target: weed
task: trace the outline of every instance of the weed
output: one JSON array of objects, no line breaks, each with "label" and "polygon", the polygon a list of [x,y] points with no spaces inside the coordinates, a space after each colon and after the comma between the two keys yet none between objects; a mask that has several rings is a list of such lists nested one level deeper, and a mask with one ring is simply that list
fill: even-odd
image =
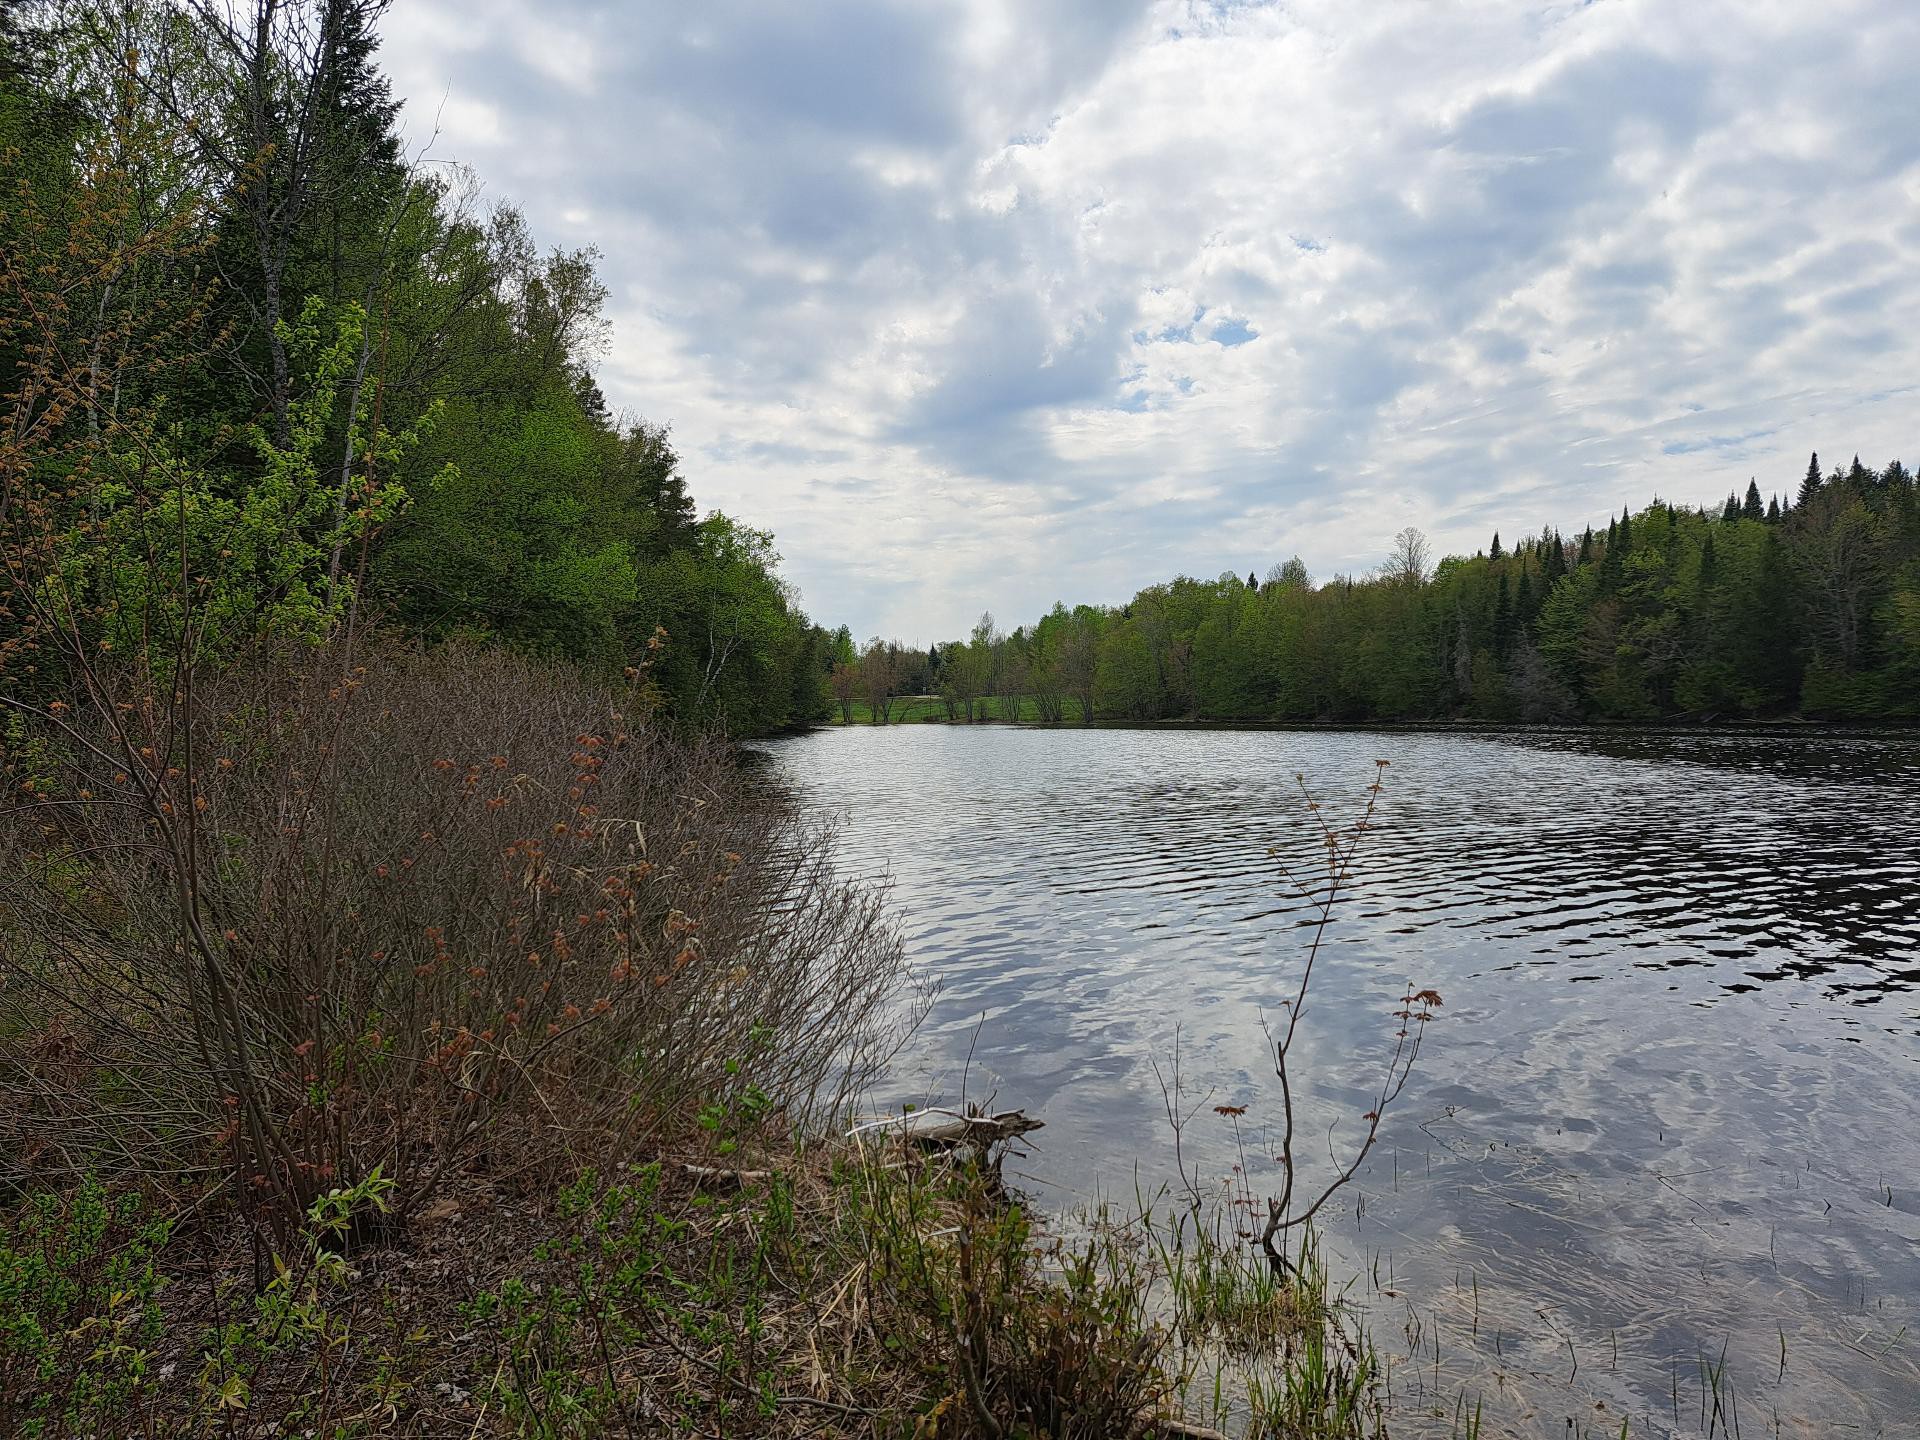
[{"label": "weed", "polygon": [[15,1226],[0,1235],[0,1434],[45,1437],[92,1431],[130,1407],[151,1379],[151,1363],[160,1328],[158,1256],[170,1237],[167,1222],[143,1218],[141,1201],[134,1195],[110,1196],[97,1180],[86,1176],[64,1201],[44,1194],[29,1202]]}]

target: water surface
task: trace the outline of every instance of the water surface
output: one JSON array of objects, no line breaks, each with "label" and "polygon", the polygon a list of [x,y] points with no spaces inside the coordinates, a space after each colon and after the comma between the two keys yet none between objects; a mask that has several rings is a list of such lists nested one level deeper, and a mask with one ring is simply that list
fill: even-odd
[{"label": "water surface", "polygon": [[1521,733],[1023,730],[917,726],[823,731],[768,746],[786,776],[842,816],[845,861],[854,871],[890,879],[916,963],[940,978],[941,992],[891,1085],[893,1098],[975,1097],[1047,1120],[1028,1184],[1059,1205],[1130,1196],[1174,1173],[1161,1081],[1178,1043],[1183,1074],[1206,1105],[1182,1146],[1212,1183],[1223,1181],[1240,1155],[1210,1103],[1246,1104],[1248,1126],[1271,1118],[1277,1101],[1260,1020],[1291,992],[1311,914],[1269,857],[1312,863],[1318,820],[1301,801],[1303,774],[1336,825],[1363,807],[1376,758],[1392,762],[1375,826],[1322,950],[1301,1060],[1322,1167],[1356,1135],[1390,1041],[1402,984],[1430,986],[1446,998],[1406,1092],[1354,1187],[1333,1208],[1331,1238],[1393,1368],[1396,1435],[1448,1434],[1459,1397],[1485,1404],[1486,1434],[1730,1434],[1735,1416],[1713,1414],[1701,1360],[1723,1357],[1741,1434],[1920,1436],[1920,736],[1752,732],[1739,734],[1567,730]]}]

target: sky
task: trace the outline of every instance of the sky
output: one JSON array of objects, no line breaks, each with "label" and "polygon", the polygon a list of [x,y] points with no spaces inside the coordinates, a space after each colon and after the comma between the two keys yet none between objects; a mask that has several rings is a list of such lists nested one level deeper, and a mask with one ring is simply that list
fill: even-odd
[{"label": "sky", "polygon": [[923,643],[962,636],[985,609],[1009,629],[1061,601],[1115,604],[1172,576],[1259,572],[1297,553],[1317,579],[1374,569],[1407,524],[1455,554],[1552,525],[1568,533],[1654,498],[1706,504],[1756,476],[1763,492],[1791,492],[1815,448],[1826,462],[1920,460],[1920,5],[1911,0],[1451,0],[1137,3],[1133,0],[616,4],[569,0],[400,0],[384,25],[384,53],[415,148],[477,170],[488,198],[519,205],[545,245],[599,249],[612,330],[595,368],[611,405],[670,427],[698,502],[774,532],[786,573],[816,621]]}]

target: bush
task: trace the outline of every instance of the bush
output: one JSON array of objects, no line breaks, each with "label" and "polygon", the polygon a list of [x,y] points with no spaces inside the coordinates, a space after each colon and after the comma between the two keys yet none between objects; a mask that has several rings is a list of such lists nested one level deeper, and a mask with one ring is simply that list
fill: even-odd
[{"label": "bush", "polygon": [[285,1250],[315,1197],[381,1169],[396,1182],[390,1223],[402,1223],[447,1175],[472,1162],[530,1168],[633,1153],[659,1128],[711,1103],[796,1128],[837,1107],[880,1058],[904,963],[879,895],[836,878],[825,831],[716,744],[676,739],[573,670],[496,650],[340,641],[292,656],[259,655],[164,692],[132,675],[98,685],[92,706],[63,709],[6,749],[8,799],[0,803],[1,1089],[15,1100],[0,1127],[0,1185],[84,1170],[228,1171]]}]

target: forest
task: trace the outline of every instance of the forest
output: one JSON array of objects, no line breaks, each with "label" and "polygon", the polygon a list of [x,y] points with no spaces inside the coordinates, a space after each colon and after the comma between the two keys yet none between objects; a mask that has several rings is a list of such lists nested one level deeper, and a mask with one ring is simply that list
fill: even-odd
[{"label": "forest", "polygon": [[[987,615],[968,637],[926,648],[823,631],[799,610],[768,534],[718,512],[698,515],[666,426],[609,410],[593,371],[610,338],[593,251],[542,250],[513,206],[485,199],[477,176],[405,151],[367,7],[335,7],[298,64],[252,65],[246,38],[189,7],[7,7],[0,37],[0,250],[0,391],[12,400],[5,542],[17,583],[49,565],[73,577],[94,643],[152,615],[175,568],[165,525],[184,523],[229,643],[243,631],[320,634],[350,612],[419,638],[493,641],[641,684],[651,703],[689,725],[752,736],[828,717],[890,719],[901,696],[932,696],[947,719],[1313,721],[1474,719],[1489,722],[1764,717],[1888,719],[1920,716],[1920,500],[1904,465],[1809,467],[1794,492],[1764,505],[1756,481],[1707,511],[1657,501],[1573,538],[1552,529],[1433,564],[1423,536],[1404,531],[1376,572],[1315,583],[1297,559],[1254,574],[1153,584],[1119,607],[1065,606],[1004,634]],[[0,613],[0,644],[31,647],[34,621],[14,606]]]},{"label": "forest", "polygon": [[[1281,1105],[1267,1181],[1249,1176],[1242,1103],[1211,1104],[1224,1172],[1206,1180],[1180,1136],[1217,1092],[1183,1100],[1179,1026],[1161,1092],[1178,1179],[1097,1224],[1049,1227],[1003,1162],[1042,1121],[965,1059],[952,1089],[881,1098],[917,1033],[939,1030],[937,957],[914,954],[889,867],[845,847],[852,821],[736,741],[831,719],[1068,722],[1920,718],[1920,494],[1903,465],[1821,467],[1770,506],[1754,481],[1710,511],[1657,502],[1572,538],[1551,530],[1438,562],[1411,528],[1374,573],[1315,582],[1302,563],[1167,584],[925,648],[826,630],[801,612],[768,533],[696,505],[664,418],[619,414],[602,393],[610,298],[591,250],[543,249],[528,218],[404,133],[378,48],[387,0],[0,0],[0,1436],[469,1437],[729,1436],[1109,1440],[1359,1440],[1384,1433],[1383,1359],[1316,1246],[1331,1203],[1375,1151],[1443,1001],[1425,979],[1392,975],[1360,1085],[1290,1047],[1391,763],[1373,758],[1354,821],[1331,819],[1302,777],[1291,805],[1308,858],[1276,922],[1307,940],[1263,1047]],[[1041,962],[1076,945],[978,908],[940,942],[1016,937],[1056,995],[1043,1008],[1087,1017]],[[1319,1167],[1321,1101],[1358,1114]]]},{"label": "forest", "polygon": [[1120,607],[1057,605],[1037,622],[1003,633],[987,612],[968,637],[922,650],[877,638],[858,648],[844,629],[832,638],[832,688],[843,722],[859,716],[880,724],[908,712],[898,696],[933,696],[946,720],[1007,716],[1037,720],[1310,722],[1474,720],[1494,723],[1800,717],[1838,721],[1920,718],[1920,488],[1899,459],[1875,470],[1858,460],[1823,473],[1817,453],[1793,493],[1764,503],[1756,480],[1704,510],[1657,501],[1571,538],[1551,529],[1433,564],[1427,539],[1407,528],[1374,573],[1315,582],[1297,557],[1259,574],[1177,579],[1143,589]]},{"label": "forest", "polygon": [[[521,212],[485,198],[478,177],[404,145],[389,82],[375,65],[377,5],[265,6],[270,35],[260,44],[243,15],[168,5],[8,6],[0,24],[0,395],[8,399],[6,557],[17,585],[49,565],[71,577],[93,643],[154,614],[175,564],[176,521],[207,568],[204,608],[234,642],[244,628],[317,635],[351,612],[419,638],[492,640],[615,678],[632,671],[658,705],[691,725],[753,735],[814,718],[823,709],[824,641],[780,577],[771,537],[721,513],[697,514],[666,427],[609,410],[593,373],[609,337],[592,250],[542,250]],[[0,615],[0,645],[32,644],[30,620],[17,605]]]}]

